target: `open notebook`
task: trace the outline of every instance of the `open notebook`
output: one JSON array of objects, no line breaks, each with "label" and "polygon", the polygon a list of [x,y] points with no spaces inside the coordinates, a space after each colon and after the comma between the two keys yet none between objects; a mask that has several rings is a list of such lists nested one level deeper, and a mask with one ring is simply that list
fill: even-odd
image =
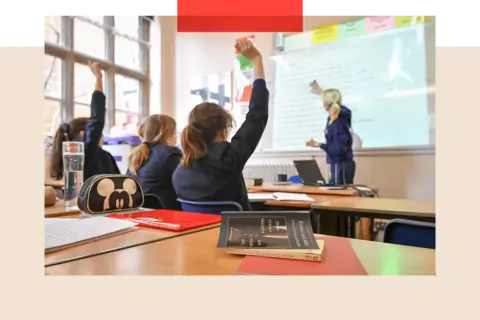
[{"label": "open notebook", "polygon": [[285,201],[297,201],[314,202],[315,200],[309,197],[305,194],[299,193],[286,193],[277,192],[273,193],[248,193],[249,201],[253,202],[258,201],[266,201],[270,200]]},{"label": "open notebook", "polygon": [[44,219],[45,233],[45,253],[63,249],[72,246],[125,232],[133,230],[137,224],[130,221],[103,217],[92,217],[94,218],[78,219],[54,219],[48,218]]}]

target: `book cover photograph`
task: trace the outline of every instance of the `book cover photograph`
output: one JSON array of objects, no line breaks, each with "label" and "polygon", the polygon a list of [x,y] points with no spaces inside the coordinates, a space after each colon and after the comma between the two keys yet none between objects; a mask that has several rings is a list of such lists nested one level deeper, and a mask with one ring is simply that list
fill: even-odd
[{"label": "book cover photograph", "polygon": [[309,212],[293,212],[289,211],[273,212],[230,212],[222,213],[222,218],[218,243],[216,247],[233,248],[257,248],[280,249],[319,249],[313,233]]}]

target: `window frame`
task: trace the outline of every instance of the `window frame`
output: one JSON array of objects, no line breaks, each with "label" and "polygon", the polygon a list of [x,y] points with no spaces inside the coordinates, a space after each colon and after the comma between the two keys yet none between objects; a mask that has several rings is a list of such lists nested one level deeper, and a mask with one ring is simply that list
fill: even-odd
[{"label": "window frame", "polygon": [[[138,38],[125,35],[115,29],[114,16],[103,16],[103,25],[101,26],[96,22],[82,16],[61,16],[60,44],[45,41],[45,54],[58,58],[62,61],[61,76],[62,82],[61,99],[45,96],[45,99],[59,101],[61,110],[61,122],[71,121],[74,117],[75,104],[83,104],[75,101],[74,91],[75,63],[86,65],[90,62],[99,62],[104,72],[104,85],[107,102],[107,109],[105,129],[107,133],[115,123],[116,104],[115,93],[115,75],[120,75],[137,80],[139,84],[139,111],[137,115],[140,121],[148,116],[150,108],[150,40],[150,30],[152,22],[150,17],[139,17],[139,33]],[[74,29],[76,20],[92,24],[102,28],[105,35],[105,59],[74,51]],[[124,37],[131,41],[139,43],[140,53],[140,70],[131,69],[115,63],[115,36]]]}]

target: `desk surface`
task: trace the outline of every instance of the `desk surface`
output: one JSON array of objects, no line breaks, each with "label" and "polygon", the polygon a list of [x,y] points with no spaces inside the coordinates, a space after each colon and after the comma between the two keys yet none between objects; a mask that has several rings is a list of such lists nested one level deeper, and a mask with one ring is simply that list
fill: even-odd
[{"label": "desk surface", "polygon": [[68,260],[87,257],[93,255],[102,254],[106,251],[121,249],[132,246],[139,245],[149,242],[154,241],[167,239],[213,228],[218,228],[219,224],[178,232],[144,227],[140,227],[136,230],[120,234],[75,246],[54,252],[45,254],[45,265],[63,262]]},{"label": "desk surface", "polygon": [[311,194],[345,196],[356,196],[359,192],[355,190],[323,190],[316,186],[306,186],[302,184],[277,185],[270,183],[263,183],[263,186],[256,186],[251,188],[254,190],[259,190],[263,192],[281,192],[300,193]]},{"label": "desk surface", "polygon": [[62,180],[56,180],[46,179],[45,183],[43,184],[46,186],[50,186],[57,189],[64,187],[64,181]]},{"label": "desk surface", "polygon": [[79,210],[71,211],[65,211],[64,201],[62,200],[58,200],[55,205],[51,206],[44,207],[44,214],[45,218],[50,218],[66,216],[78,215],[80,212]]},{"label": "desk surface", "polygon": [[[238,268],[243,258],[239,256],[226,254],[225,249],[216,248],[219,229],[214,229],[176,238],[85,259],[46,268],[46,273],[53,275],[199,275],[234,275]],[[394,245],[360,240],[350,239],[354,250],[367,271],[371,275],[435,275],[435,250]]]},{"label": "desk surface", "polygon": [[310,209],[311,205],[315,203],[322,203],[326,201],[329,201],[334,199],[339,198],[339,196],[327,195],[313,194],[309,194],[307,195],[315,200],[315,202],[297,201],[280,201],[270,200],[263,203],[267,206],[288,207],[295,208]]},{"label": "desk surface", "polygon": [[394,214],[400,216],[404,215],[409,216],[413,214],[420,217],[435,217],[435,201],[423,201],[403,199],[378,198],[358,197],[338,197],[327,201],[318,202],[311,205],[312,209],[326,209],[334,211],[368,212],[372,213],[389,214]]}]

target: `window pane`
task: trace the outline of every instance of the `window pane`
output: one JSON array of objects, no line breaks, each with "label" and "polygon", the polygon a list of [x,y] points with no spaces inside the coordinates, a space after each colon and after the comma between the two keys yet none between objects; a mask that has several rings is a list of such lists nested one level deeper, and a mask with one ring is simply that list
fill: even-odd
[{"label": "window pane", "polygon": [[95,78],[88,66],[82,64],[76,63],[74,71],[74,102],[81,102],[86,104],[90,104],[91,100],[91,96],[93,92],[95,83]]},{"label": "window pane", "polygon": [[137,70],[140,69],[140,44],[137,42],[129,40],[127,38],[120,36],[115,36],[115,63],[124,67]]},{"label": "window pane", "polygon": [[62,17],[60,16],[46,16],[45,19],[45,41],[57,44],[62,44],[61,37],[62,28],[61,27],[61,23]]},{"label": "window pane", "polygon": [[61,70],[62,66],[62,60],[53,56],[45,55],[44,58],[44,84],[45,96],[53,97],[57,98],[61,98],[62,94],[61,89],[62,91],[62,74]]},{"label": "window pane", "polygon": [[96,57],[101,58],[105,58],[105,30],[95,25],[82,21],[78,19],[75,19],[74,24],[74,49],[79,52],[80,52]]},{"label": "window pane", "polygon": [[125,34],[134,38],[137,39],[139,38],[139,16],[116,16],[114,17],[115,29],[116,31],[121,34]]},{"label": "window pane", "polygon": [[86,117],[89,118],[91,114],[91,110],[90,106],[83,105],[79,104],[75,104],[74,109],[74,118],[82,117]]},{"label": "window pane", "polygon": [[123,128],[123,132],[128,133],[136,134],[137,130],[137,127],[140,125],[139,120],[139,115],[137,114],[130,113],[118,111],[116,111],[115,114],[115,127],[121,127]]},{"label": "window pane", "polygon": [[139,96],[140,85],[138,80],[137,80],[119,75],[115,75],[115,94],[116,92],[115,109],[120,110],[127,111],[135,113],[140,113],[140,103]]},{"label": "window pane", "polygon": [[99,23],[103,25],[103,17],[104,9],[102,8],[83,8],[79,9],[76,9],[76,11],[75,15],[84,18],[86,18],[95,22]]},{"label": "window pane", "polygon": [[61,121],[61,112],[60,103],[56,101],[45,100],[44,119],[44,133],[53,137]]}]

